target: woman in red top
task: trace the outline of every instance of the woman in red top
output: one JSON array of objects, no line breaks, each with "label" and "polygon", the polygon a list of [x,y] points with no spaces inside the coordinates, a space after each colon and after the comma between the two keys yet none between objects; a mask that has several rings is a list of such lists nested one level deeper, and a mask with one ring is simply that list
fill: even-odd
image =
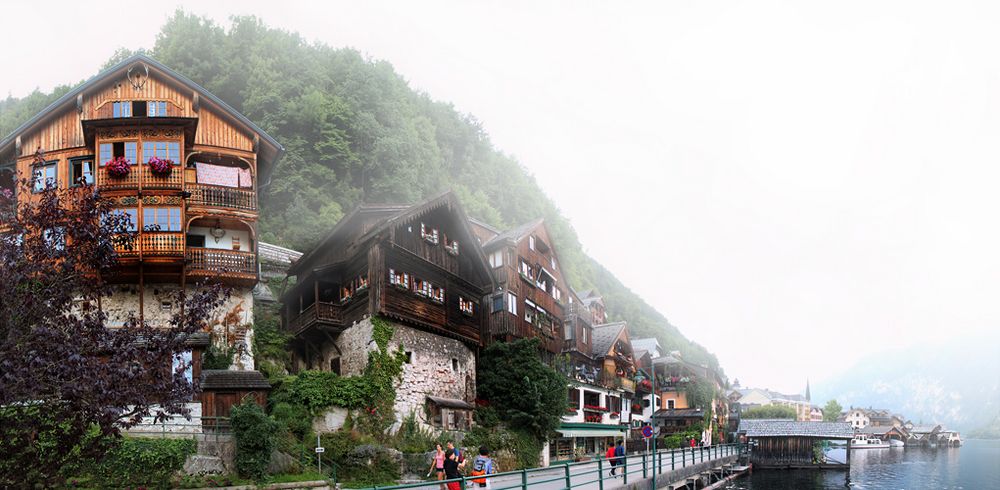
[{"label": "woman in red top", "polygon": [[615,475],[616,469],[615,448],[614,444],[610,444],[605,454],[607,459],[611,466],[610,476],[614,477]]}]

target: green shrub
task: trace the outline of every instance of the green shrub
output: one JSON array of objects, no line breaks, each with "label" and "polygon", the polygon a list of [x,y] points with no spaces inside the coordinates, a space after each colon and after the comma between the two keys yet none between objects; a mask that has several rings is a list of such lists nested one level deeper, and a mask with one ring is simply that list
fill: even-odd
[{"label": "green shrub", "polygon": [[463,445],[469,448],[477,448],[484,445],[490,448],[497,457],[503,452],[509,453],[514,459],[501,465],[502,471],[507,471],[537,467],[539,463],[539,457],[543,444],[532,432],[511,429],[501,426],[492,428],[476,427],[467,432],[463,441]]},{"label": "green shrub", "polygon": [[343,464],[348,454],[355,448],[362,445],[372,444],[375,440],[370,436],[364,435],[356,431],[350,430],[342,429],[332,433],[326,433],[321,435],[321,444],[332,459],[339,464]]},{"label": "green shrub", "polygon": [[365,444],[354,448],[347,453],[342,463],[339,464],[338,479],[344,482],[345,486],[352,488],[368,487],[380,485],[395,484],[400,478],[400,462],[390,453],[388,449],[380,445]]},{"label": "green shrub", "polygon": [[197,444],[193,439],[160,439],[124,437],[90,471],[96,483],[101,487],[117,487],[139,485],[147,485],[167,487],[174,473],[182,468],[187,456],[195,453]]},{"label": "green shrub", "polygon": [[743,411],[740,418],[751,419],[786,419],[795,420],[797,416],[796,411],[792,407],[771,405],[753,407]]},{"label": "green shrub", "polygon": [[276,404],[273,408],[271,415],[278,423],[282,424],[293,434],[300,440],[305,440],[308,436],[312,434],[312,422],[313,418],[306,408],[300,405],[294,405],[284,402]]},{"label": "green shrub", "polygon": [[261,407],[251,401],[247,401],[241,404],[232,407],[230,416],[232,428],[236,442],[236,449],[235,464],[238,473],[242,476],[256,480],[260,480],[265,477],[271,454],[275,444],[275,434],[279,428],[278,424],[264,413]]},{"label": "green shrub", "polygon": [[225,348],[220,348],[212,344],[205,352],[202,358],[202,370],[222,370],[229,369],[233,362],[235,352],[231,349]]},{"label": "green shrub", "polygon": [[399,429],[394,436],[392,442],[393,447],[403,453],[421,453],[426,452],[434,448],[434,444],[439,443],[444,443],[445,436],[442,434],[435,434],[420,425],[414,413],[410,413],[402,422]]}]

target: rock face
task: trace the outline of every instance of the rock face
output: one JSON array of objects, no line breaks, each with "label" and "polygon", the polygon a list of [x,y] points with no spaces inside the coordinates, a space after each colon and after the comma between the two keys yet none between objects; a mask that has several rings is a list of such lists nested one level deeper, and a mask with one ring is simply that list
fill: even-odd
[{"label": "rock face", "polygon": [[[433,428],[427,419],[427,397],[432,396],[474,402],[475,396],[475,354],[467,345],[459,341],[392,322],[394,334],[390,342],[390,348],[395,349],[401,346],[408,355],[409,360],[403,367],[402,379],[397,385],[394,409],[396,417],[396,423],[392,430],[397,429],[404,418],[413,413],[424,428]],[[377,348],[372,338],[373,326],[370,319],[365,319],[342,332],[333,343],[327,342],[321,348],[324,366],[331,366],[331,361],[339,358],[340,373],[345,376],[361,375],[366,367],[369,351]],[[316,421],[333,431],[343,425],[341,414],[327,415],[323,421]]]},{"label": "rock face", "polygon": [[188,457],[183,466],[183,472],[188,475],[198,476],[202,475],[223,474],[227,473],[225,465],[220,457],[196,454]]},{"label": "rock face", "polygon": [[313,430],[317,433],[333,432],[338,430],[343,427],[349,412],[347,409],[336,407],[329,409],[322,415],[313,419]]},{"label": "rock face", "polygon": [[277,450],[273,450],[271,456],[267,471],[270,474],[292,473],[296,473],[302,470],[301,464],[293,457]]}]

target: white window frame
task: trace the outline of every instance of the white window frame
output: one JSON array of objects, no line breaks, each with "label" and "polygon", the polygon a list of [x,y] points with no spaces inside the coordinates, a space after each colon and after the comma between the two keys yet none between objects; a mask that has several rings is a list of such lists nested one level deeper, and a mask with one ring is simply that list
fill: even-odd
[{"label": "white window frame", "polygon": [[534,235],[529,235],[529,249],[534,251],[535,249],[535,239]]},{"label": "white window frame", "polygon": [[517,297],[514,293],[507,291],[507,311],[512,314],[517,315]]}]

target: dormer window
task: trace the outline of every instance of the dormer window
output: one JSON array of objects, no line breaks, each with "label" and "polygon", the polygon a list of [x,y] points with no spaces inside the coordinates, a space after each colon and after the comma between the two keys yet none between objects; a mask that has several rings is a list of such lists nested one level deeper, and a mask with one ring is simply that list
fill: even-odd
[{"label": "dormer window", "polygon": [[439,244],[439,232],[436,228],[432,228],[428,227],[425,223],[421,223],[421,237],[428,242],[435,245]]}]

